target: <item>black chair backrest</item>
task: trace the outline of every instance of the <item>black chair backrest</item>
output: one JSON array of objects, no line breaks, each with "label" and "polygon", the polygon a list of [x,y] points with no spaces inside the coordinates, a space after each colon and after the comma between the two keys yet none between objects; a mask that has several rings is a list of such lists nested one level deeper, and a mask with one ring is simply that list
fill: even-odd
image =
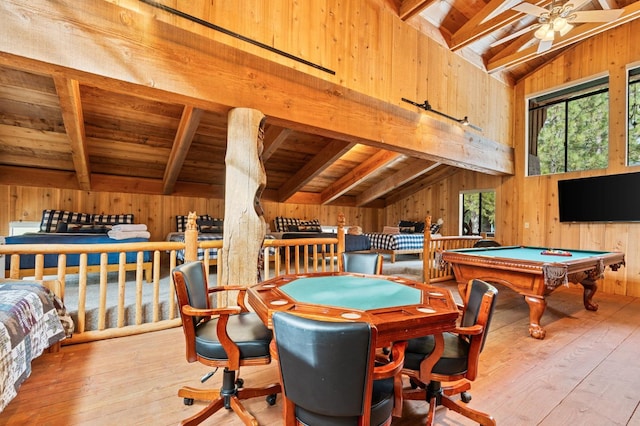
[{"label": "black chair backrest", "polygon": [[[484,345],[495,306],[498,291],[494,286],[481,280],[474,279],[471,283],[471,288],[468,295],[468,299],[466,303],[463,317],[461,322],[461,326],[466,327],[476,324],[480,315],[484,296],[487,292],[493,294],[486,322],[484,325],[484,331],[479,337],[483,339],[481,345],[481,349]],[[479,336],[471,336],[471,341],[472,339]]]},{"label": "black chair backrest", "polygon": [[[176,274],[180,274],[185,285],[186,289],[187,301],[183,301],[179,300],[180,310],[184,302],[192,307],[202,309],[209,309],[210,305],[207,287],[207,279],[205,275],[205,269],[202,262],[198,261],[183,264],[176,267],[173,272],[175,278]],[[201,318],[193,318],[194,326],[200,322]],[[176,291],[180,299],[178,288]],[[175,280],[178,286],[179,280]]]},{"label": "black chair backrest", "polygon": [[364,406],[364,395],[370,385],[370,372],[373,367],[371,329],[369,324],[360,322],[329,322],[312,320],[277,311],[272,317],[284,395],[296,405],[296,412],[302,412],[307,419],[317,419],[317,423],[333,424],[326,418],[337,417],[352,417],[356,419],[363,414]]},{"label": "black chair backrest", "polygon": [[494,240],[488,239],[483,239],[476,242],[473,247],[475,248],[488,247],[499,247],[502,245],[501,244]]},{"label": "black chair backrest", "polygon": [[381,255],[377,253],[342,253],[343,269],[344,272],[350,272],[366,274],[379,274],[381,267]]}]

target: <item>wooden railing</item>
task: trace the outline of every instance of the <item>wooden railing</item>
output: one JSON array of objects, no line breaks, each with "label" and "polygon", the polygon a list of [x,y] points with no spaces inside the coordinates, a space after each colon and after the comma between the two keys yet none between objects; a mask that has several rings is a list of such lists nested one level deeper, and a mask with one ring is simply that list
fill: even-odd
[{"label": "wooden railing", "polygon": [[[26,273],[38,280],[53,279],[59,282],[60,294],[76,323],[73,337],[62,344],[70,344],[142,333],[177,326],[180,322],[174,294],[174,284],[170,272],[178,263],[178,253],[184,249],[184,259],[197,259],[198,248],[204,250],[204,262],[208,269],[215,263],[210,257],[211,250],[217,250],[217,258],[221,257],[224,248],[223,241],[197,241],[197,232],[185,232],[185,242],[145,242],[84,245],[74,244],[0,245],[0,255],[4,255],[10,265],[8,277],[14,279],[23,278]],[[284,274],[294,274],[340,270],[341,254],[344,250],[344,232],[340,224],[336,238],[264,239],[263,248],[264,261],[261,273],[263,280]],[[424,273],[425,281],[441,281],[453,278],[450,268],[441,269],[437,261],[437,253],[443,250],[472,246],[479,237],[443,237],[431,238],[425,235]],[[19,269],[21,255],[35,255],[35,268],[27,271]],[[53,268],[44,268],[44,255],[58,255],[58,265]],[[67,255],[79,255],[79,266],[66,267]],[[96,253],[100,256],[100,265],[88,265],[87,256]],[[108,264],[108,255],[114,253],[118,254],[118,263]],[[136,263],[127,263],[127,253],[135,253]],[[73,287],[73,301],[64,294]],[[151,254],[151,261],[145,261],[145,253]],[[216,273],[218,284],[222,279],[222,273]]]},{"label": "wooden railing", "polygon": [[[197,258],[198,247],[204,251],[204,262],[208,269],[215,263],[210,257],[211,250],[217,250],[218,259],[224,250],[223,241],[197,241],[197,234],[185,234],[185,242],[147,242],[82,245],[78,244],[28,244],[0,245],[0,252],[9,264],[8,278],[17,279],[32,278],[38,280],[54,280],[58,282],[59,294],[75,321],[75,331],[70,339],[65,340],[62,344],[71,344],[136,334],[169,328],[180,325],[179,313],[176,306],[173,280],[169,272],[178,264],[177,253],[183,249],[185,258]],[[263,280],[282,274],[333,271],[338,270],[338,238],[304,238],[306,239],[265,240],[263,251],[265,260],[262,274]],[[35,268],[26,270],[20,268],[20,256],[31,255],[35,257]],[[44,255],[56,255],[58,260],[57,267],[45,268]],[[88,254],[99,254],[100,265],[88,265]],[[68,255],[79,255],[78,266],[67,266]],[[109,254],[118,254],[118,263],[108,263]],[[65,296],[72,281],[73,302]],[[127,262],[127,253],[135,253],[136,263]],[[221,273],[215,273],[219,284],[222,278]],[[151,261],[145,261],[145,252],[151,256]],[[329,250],[317,250],[320,245]]]}]

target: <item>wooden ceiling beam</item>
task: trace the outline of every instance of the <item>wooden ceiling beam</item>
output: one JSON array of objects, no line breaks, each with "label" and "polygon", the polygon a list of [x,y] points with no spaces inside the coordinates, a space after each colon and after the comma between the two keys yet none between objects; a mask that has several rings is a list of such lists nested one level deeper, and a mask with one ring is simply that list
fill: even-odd
[{"label": "wooden ceiling beam", "polygon": [[166,166],[163,179],[163,194],[168,195],[172,194],[180,172],[183,166],[204,111],[188,105],[184,107],[180,121]]},{"label": "wooden ceiling beam", "polygon": [[292,130],[274,125],[269,125],[265,131],[263,143],[262,161],[265,162],[272,156],[274,152],[278,150],[281,145],[285,142]]},{"label": "wooden ceiling beam", "polygon": [[[555,41],[550,49],[543,53],[546,54],[568,46],[610,29],[615,28],[640,17],[640,1],[637,1],[624,8],[623,14],[617,20],[606,23],[589,23],[581,24],[562,37]],[[519,65],[539,55],[537,52],[537,43],[532,46],[520,51],[516,47],[519,42],[522,47],[522,42],[518,41],[513,43],[503,50],[487,61],[486,68],[489,73],[493,73]]]},{"label": "wooden ceiling beam", "polygon": [[429,161],[419,160],[415,160],[397,172],[383,180],[375,185],[364,191],[356,197],[356,205],[361,206],[365,205],[377,198],[381,197],[395,190],[401,186],[427,173],[437,167],[440,163]]},{"label": "wooden ceiling beam", "polygon": [[419,191],[437,183],[459,172],[461,169],[446,165],[437,165],[434,169],[430,170],[429,174],[423,178],[417,180],[413,183],[404,187],[400,190],[393,192],[390,196],[386,197],[385,202],[387,207],[412,195]]},{"label": "wooden ceiling beam", "polygon": [[400,7],[399,14],[400,19],[404,21],[418,14],[432,3],[435,0],[403,0]]},{"label": "wooden ceiling beam", "polygon": [[55,88],[58,94],[63,121],[71,147],[71,155],[80,189],[85,190],[91,190],[91,175],[85,130],[81,99],[80,95],[79,82],[76,80],[59,77],[54,77]]},{"label": "wooden ceiling beam", "polygon": [[321,204],[328,204],[344,194],[368,178],[372,174],[378,170],[385,167],[392,162],[398,159],[401,155],[400,153],[384,150],[380,150],[365,161],[357,166],[323,191],[322,191],[320,199]]},{"label": "wooden ceiling beam", "polygon": [[[475,41],[517,21],[523,17],[521,12],[509,10],[504,11],[487,20],[487,18],[501,8],[505,4],[504,0],[492,0],[485,5],[481,11],[470,19],[457,31],[452,36],[449,44],[449,48],[454,51],[462,49]],[[545,7],[552,2],[549,0],[539,0],[531,3],[541,7]]]},{"label": "wooden ceiling beam", "polygon": [[[514,174],[514,149],[475,132],[463,132],[459,127],[410,110],[398,100],[396,104],[348,89],[343,86],[251,54],[229,45],[177,28],[169,23],[173,18],[162,12],[151,12],[142,5],[139,10],[128,9],[111,2],[87,2],[34,0],[27,3],[16,0],[2,2],[5,37],[0,37],[0,64],[41,73],[66,75],[79,81],[109,90],[124,90],[136,95],[216,111],[227,111],[232,107],[244,106],[261,110],[269,119],[270,123],[294,130],[376,147],[491,174]],[[59,46],[73,46],[74,55],[69,55]],[[198,64],[197,69],[184,66],[185,60]],[[120,16],[126,16],[130,25],[122,25]],[[105,43],[105,49],[95,49],[98,42]],[[19,17],[27,15],[31,18],[27,21]],[[144,38],[139,32],[144,27]]]},{"label": "wooden ceiling beam", "polygon": [[355,145],[355,143],[349,143],[338,140],[333,140],[317,154],[301,169],[279,189],[279,202],[285,202],[301,188],[323,171]]}]

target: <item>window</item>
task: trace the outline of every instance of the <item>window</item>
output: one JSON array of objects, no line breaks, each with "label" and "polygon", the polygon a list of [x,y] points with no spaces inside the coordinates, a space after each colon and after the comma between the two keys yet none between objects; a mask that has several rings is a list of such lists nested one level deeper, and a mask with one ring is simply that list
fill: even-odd
[{"label": "window", "polygon": [[628,165],[640,165],[640,67],[629,71],[628,82]]},{"label": "window", "polygon": [[529,175],[540,175],[606,168],[608,164],[609,99],[608,78],[606,77],[533,98],[528,101],[529,125]]},{"label": "window", "polygon": [[485,191],[481,192],[465,192],[460,194],[461,200],[461,235],[479,235],[482,233],[488,236],[494,236],[495,232],[495,191]]}]

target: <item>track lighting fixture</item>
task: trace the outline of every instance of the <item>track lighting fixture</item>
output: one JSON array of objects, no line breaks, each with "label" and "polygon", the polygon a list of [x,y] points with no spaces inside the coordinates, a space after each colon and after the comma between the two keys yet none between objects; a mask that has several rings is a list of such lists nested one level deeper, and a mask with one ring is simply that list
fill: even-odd
[{"label": "track lighting fixture", "polygon": [[411,104],[426,111],[432,112],[439,115],[461,124],[472,128],[478,131],[482,131],[482,129],[470,123],[467,116],[461,119],[458,119],[449,115],[436,110],[432,108],[432,107],[426,99],[424,103],[420,104],[402,97],[402,101],[403,101]]}]

